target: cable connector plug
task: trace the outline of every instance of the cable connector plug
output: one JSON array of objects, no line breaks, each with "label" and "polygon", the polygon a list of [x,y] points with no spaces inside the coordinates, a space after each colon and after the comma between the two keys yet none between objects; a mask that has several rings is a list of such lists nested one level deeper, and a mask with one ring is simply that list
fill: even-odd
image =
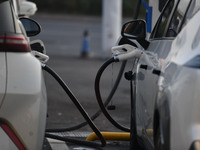
[{"label": "cable connector plug", "polygon": [[40,62],[45,64],[49,59],[49,56],[40,52],[32,50],[31,53],[33,55],[37,58]]},{"label": "cable connector plug", "polygon": [[140,58],[140,57],[143,53],[143,51],[142,50],[137,48],[133,46],[128,44],[125,44],[123,45],[111,47],[113,48],[111,49],[114,56],[113,59],[114,57],[115,61],[122,61],[127,60],[133,58]]},{"label": "cable connector plug", "polygon": [[135,50],[136,48],[137,50],[137,48],[129,44],[122,44],[124,45],[115,46],[111,48],[112,54],[115,55],[119,55],[123,54],[128,53]]}]

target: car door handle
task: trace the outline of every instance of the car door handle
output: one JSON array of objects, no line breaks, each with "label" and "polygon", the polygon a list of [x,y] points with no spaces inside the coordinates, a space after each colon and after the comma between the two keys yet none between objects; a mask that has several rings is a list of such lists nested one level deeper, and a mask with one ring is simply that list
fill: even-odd
[{"label": "car door handle", "polygon": [[142,69],[147,70],[148,66],[148,65],[141,64],[140,67]]},{"label": "car door handle", "polygon": [[154,69],[153,68],[152,73],[159,76],[161,75],[161,71],[156,69]]}]

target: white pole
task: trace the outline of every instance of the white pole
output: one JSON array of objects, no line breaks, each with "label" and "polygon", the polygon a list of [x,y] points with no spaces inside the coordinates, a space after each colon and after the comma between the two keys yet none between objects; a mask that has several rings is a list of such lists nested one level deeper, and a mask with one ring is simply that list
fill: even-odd
[{"label": "white pole", "polygon": [[103,57],[110,57],[111,55],[111,47],[113,47],[116,43],[118,39],[120,36],[121,29],[122,11],[122,0],[103,0],[103,11],[102,28],[102,43]]}]

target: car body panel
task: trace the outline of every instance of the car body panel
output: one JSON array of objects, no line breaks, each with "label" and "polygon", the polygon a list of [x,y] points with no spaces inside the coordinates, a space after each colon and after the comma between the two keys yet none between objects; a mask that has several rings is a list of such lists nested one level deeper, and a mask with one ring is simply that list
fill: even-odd
[{"label": "car body panel", "polygon": [[[174,79],[177,82],[171,83],[172,85],[168,87],[171,96],[170,105],[170,136],[171,150],[179,149],[188,150],[194,140],[200,139],[200,130],[199,121],[200,123],[199,114],[199,109],[200,105],[199,103],[200,91],[198,87],[199,87],[200,78],[200,70],[184,67],[182,67],[178,66],[181,68]],[[192,72],[189,75],[188,72]],[[176,138],[176,142],[174,141]],[[189,90],[187,89],[190,88]]]},{"label": "car body panel", "polygon": [[[36,57],[32,55],[30,48],[29,38],[27,36],[23,26],[18,17],[18,15],[15,11],[12,0],[1,0],[0,3],[0,34],[2,41],[0,41],[1,45],[0,54],[0,118],[0,135],[1,141],[7,141],[7,143],[0,142],[0,147],[4,149],[15,149],[17,145],[13,147],[15,141],[11,139],[8,134],[5,134],[7,130],[11,129],[19,143],[21,142],[23,146],[27,149],[33,150],[37,150],[42,149],[45,131],[46,124],[47,106],[47,98],[45,85],[43,77],[43,73],[40,61]],[[2,128],[3,123],[8,127],[6,131]],[[26,49],[20,49],[20,45],[26,46]],[[8,37],[12,38],[15,40],[10,40],[10,42]],[[12,48],[8,49],[9,45]]]},{"label": "car body panel", "polygon": [[[158,85],[159,87],[159,92],[157,102],[157,107],[159,110],[162,99],[161,95],[166,95],[166,100],[169,105],[170,115],[170,149],[173,150],[179,149],[188,150],[191,146],[194,141],[200,140],[200,129],[199,122],[200,124],[199,112],[200,102],[199,104],[200,91],[199,87],[200,83],[200,75],[199,64],[200,46],[199,42],[200,30],[200,23],[199,19],[200,15],[200,10],[188,23],[185,27],[175,39],[172,45],[171,51],[166,60],[162,68],[163,75],[159,79]],[[169,132],[168,130],[164,132]]]},{"label": "car body panel", "polygon": [[6,57],[4,52],[1,52],[0,55],[0,86],[1,84],[0,89],[0,106],[2,105],[2,101],[3,101],[6,90],[7,73],[6,66]]},{"label": "car body panel", "polygon": [[[136,79],[136,103],[137,113],[136,117],[137,131],[138,136],[143,138],[142,139],[146,149],[154,149],[154,140],[152,134],[148,134],[147,129],[153,129],[153,125],[155,105],[158,94],[159,89],[158,85],[160,74],[155,73],[154,71],[159,71],[161,74],[163,69],[163,64],[169,59],[168,55],[172,53],[171,48],[172,43],[175,37],[182,29],[186,25],[187,21],[192,19],[188,17],[186,20],[186,15],[189,16],[188,13],[194,14],[190,11],[190,7],[193,1],[187,0],[182,1],[169,1],[161,14],[150,38],[149,42],[150,42],[149,46],[145,52],[148,55],[149,59],[154,65],[150,65],[142,59],[140,58],[137,65],[136,74],[137,78]],[[187,4],[184,9],[180,9],[182,5],[184,5]],[[147,66],[147,69],[141,68],[141,66]]]},{"label": "car body panel", "polygon": [[[152,134],[148,134],[147,131],[149,129],[153,129],[153,121],[154,107],[156,98],[157,90],[157,86],[158,76],[152,73],[153,69],[160,70],[160,64],[164,58],[166,58],[168,54],[173,40],[171,38],[167,38],[164,40],[154,40],[150,41],[150,44],[147,50],[147,55],[149,56],[150,60],[154,65],[150,65],[141,58],[138,63],[137,66],[136,77],[137,75],[136,82],[136,102],[137,114],[136,118],[137,130],[138,135],[142,137],[146,149],[153,149],[153,138]],[[140,66],[143,65],[147,65],[147,70],[141,69]]]},{"label": "car body panel", "polygon": [[[159,69],[159,60],[156,55],[150,55],[149,53],[148,57],[150,58],[150,62],[154,65],[149,65],[141,58],[138,65],[137,66],[136,77],[136,85],[137,83],[136,92],[136,105],[137,113],[136,117],[137,131],[138,136],[142,137],[145,148],[149,149],[153,149],[153,143],[152,134],[148,134],[147,130],[149,129],[153,129],[153,118],[154,108],[153,110],[155,103],[155,98],[157,89],[151,87],[156,87],[158,78],[158,76],[152,73],[153,68],[154,69]],[[143,65],[147,65],[147,69],[143,69],[141,66]]]},{"label": "car body panel", "polygon": [[0,110],[0,118],[7,120],[11,125],[17,133],[17,134],[23,142],[26,145],[27,149],[41,149],[43,142],[46,120],[47,104],[47,100],[45,86],[40,62],[30,53],[7,53],[7,60],[8,76],[7,74],[8,81],[7,86],[6,95]]},{"label": "car body panel", "polygon": [[[157,109],[159,109],[161,115],[161,111],[169,111],[164,109],[169,109],[170,125],[169,130],[163,132],[169,132],[170,148],[172,150],[182,149],[183,150],[188,150],[193,142],[200,139],[200,130],[199,121],[200,123],[199,114],[199,109],[200,105],[199,102],[200,92],[199,88],[200,76],[200,70],[195,68],[191,68],[186,66],[181,66],[171,62],[165,70],[163,77],[159,79],[163,83],[159,85],[160,92],[159,93],[157,103]],[[169,104],[169,108],[161,107],[165,100]],[[161,121],[167,117],[169,116],[162,116]]]}]

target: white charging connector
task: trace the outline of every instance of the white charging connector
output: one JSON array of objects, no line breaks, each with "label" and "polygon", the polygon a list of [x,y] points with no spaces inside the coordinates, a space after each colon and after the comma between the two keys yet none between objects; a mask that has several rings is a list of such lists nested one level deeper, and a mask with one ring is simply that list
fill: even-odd
[{"label": "white charging connector", "polygon": [[128,44],[125,44],[123,45],[111,47],[113,48],[111,49],[114,56],[113,57],[115,61],[124,61],[126,60],[135,58],[140,59],[145,62],[148,66],[154,66],[152,67],[159,66],[159,62],[157,57],[158,56],[151,52],[146,52],[140,49]]},{"label": "white charging connector", "polygon": [[143,53],[143,50],[137,48],[133,46],[128,44],[125,44],[123,45],[111,47],[113,48],[111,49],[114,56],[114,59],[117,61],[122,61],[127,60],[133,58],[140,58]]},{"label": "white charging connector", "polygon": [[49,56],[46,55],[37,51],[32,50],[31,52],[33,56],[34,55],[41,63],[45,63],[49,60]]}]

